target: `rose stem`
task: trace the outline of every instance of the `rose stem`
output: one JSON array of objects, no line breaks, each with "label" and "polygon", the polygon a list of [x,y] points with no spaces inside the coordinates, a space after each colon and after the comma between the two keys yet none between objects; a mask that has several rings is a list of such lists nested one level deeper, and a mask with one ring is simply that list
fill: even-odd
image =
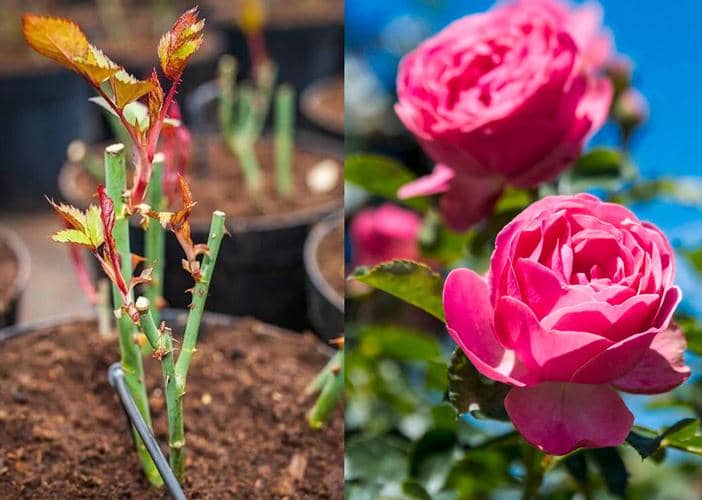
[{"label": "rose stem", "polygon": [[[151,305],[151,311],[156,324],[160,321],[159,305],[163,295],[163,273],[165,258],[165,230],[158,221],[151,220],[148,225],[145,236],[145,257],[148,265],[152,268],[151,281],[146,288],[145,294]],[[152,209],[159,212],[164,209],[163,184],[164,154],[158,152],[154,157],[152,175],[147,191],[148,203]]]},{"label": "rose stem", "polygon": [[334,357],[336,362],[330,369],[318,398],[314,405],[308,413],[307,417],[309,426],[314,429],[318,429],[322,427],[331,413],[337,405],[343,394],[344,384],[344,360],[343,351],[339,351]]},{"label": "rose stem", "polygon": [[[180,411],[182,423],[182,405],[178,405],[178,390],[176,381],[172,335],[169,331],[160,331],[157,327],[149,300],[145,297],[138,297],[135,306],[140,315],[141,330],[147,338],[153,350],[157,352],[161,362],[166,396],[166,406],[168,421],[168,438],[170,455],[177,454],[176,450],[183,447],[178,443],[184,443],[176,431],[179,425],[176,416]],[[171,466],[178,480],[182,485],[183,479],[183,469],[176,470]]]},{"label": "rose stem", "polygon": [[[117,250],[121,259],[121,271],[125,281],[129,282],[132,274],[128,219],[125,214],[124,202],[122,197],[126,187],[125,148],[123,144],[115,144],[105,148],[105,167],[106,189],[107,195],[113,200],[116,219],[113,234]],[[121,314],[117,320],[121,358],[121,364],[125,374],[125,381],[138,408],[148,426],[152,426],[145,384],[141,350],[134,340],[136,328],[127,314]],[[161,486],[163,482],[143,442],[134,428],[132,429],[134,436],[138,454],[147,479],[156,486]],[[113,284],[113,306],[116,311],[121,310],[123,304],[119,290]]]},{"label": "rose stem", "polygon": [[542,484],[544,471],[540,460],[543,455],[540,451],[530,445],[526,445],[528,447],[525,458],[526,475],[524,485],[524,490],[522,496],[522,500],[529,500],[539,498],[539,490]]},{"label": "rose stem", "polygon": [[288,85],[281,85],[276,92],[275,109],[275,157],[277,188],[278,194],[283,198],[288,198],[293,192],[294,186],[292,179],[294,140],[295,104],[295,94],[293,89]]},{"label": "rose stem", "polygon": [[310,383],[306,386],[304,390],[304,394],[308,395],[312,394],[321,390],[325,384],[327,378],[331,371],[332,367],[336,366],[338,362],[339,352],[334,355],[320,371]]},{"label": "rose stem", "polygon": [[175,401],[168,404],[174,409],[169,414],[169,439],[171,450],[169,461],[172,469],[180,481],[184,475],[185,439],[183,417],[183,397],[185,393],[187,375],[194,352],[195,353],[198,334],[210,283],[212,278],[221,242],[225,232],[225,214],[220,211],[214,211],[212,217],[208,242],[208,252],[203,257],[201,267],[201,278],[195,285],[193,289],[193,298],[183,337],[181,350],[175,365],[175,378],[176,390],[174,395]]}]

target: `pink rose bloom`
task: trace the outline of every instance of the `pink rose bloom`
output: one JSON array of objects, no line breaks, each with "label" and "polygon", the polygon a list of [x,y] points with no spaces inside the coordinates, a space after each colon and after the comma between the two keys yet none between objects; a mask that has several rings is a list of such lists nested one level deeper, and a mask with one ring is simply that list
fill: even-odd
[{"label": "pink rose bloom", "polygon": [[359,212],[354,218],[351,224],[350,235],[353,246],[355,265],[364,265],[368,266],[395,259],[406,259],[415,260],[419,259],[420,253],[418,242],[418,234],[422,223],[419,215],[414,212],[386,203],[377,208],[367,208]]},{"label": "pink rose bloom", "polygon": [[589,194],[547,197],[529,206],[499,233],[487,279],[468,269],[456,269],[448,275],[443,294],[447,330],[476,368],[487,377],[512,386],[504,403],[513,424],[526,440],[548,454],[563,455],[579,447],[602,447],[622,445],[631,428],[634,419],[616,390],[650,395],[668,391],[685,381],[691,372],[682,359],[686,344],[682,333],[670,320],[682,294],[674,284],[674,254],[665,236],[652,224],[640,221],[623,206],[602,202]]},{"label": "pink rose bloom", "polygon": [[426,152],[438,165],[432,174],[404,186],[398,193],[401,198],[430,194],[443,193],[440,204],[446,222],[455,230],[463,230],[490,213],[506,184],[527,188],[554,178],[570,165],[580,154],[584,143],[606,120],[612,97],[611,82],[586,70],[584,58],[573,33],[568,31],[570,22],[551,11],[551,2],[541,1],[534,3],[525,1],[506,5],[458,20],[408,54],[400,64],[397,82],[398,100],[395,109],[401,120],[416,137]]},{"label": "pink rose bloom", "polygon": [[573,38],[581,54],[582,63],[587,71],[598,71],[603,70],[606,63],[613,57],[614,45],[611,32],[603,27],[603,13],[600,4],[596,2],[588,2],[578,5],[574,5],[569,2],[561,0],[518,0],[516,7],[521,8],[543,9],[549,12],[557,21]]}]

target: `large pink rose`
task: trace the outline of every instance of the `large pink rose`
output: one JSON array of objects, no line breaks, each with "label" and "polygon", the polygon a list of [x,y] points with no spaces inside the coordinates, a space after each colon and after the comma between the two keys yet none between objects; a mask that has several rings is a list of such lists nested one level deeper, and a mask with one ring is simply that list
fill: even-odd
[{"label": "large pink rose", "polygon": [[439,165],[432,175],[405,186],[398,194],[402,197],[442,193],[441,208],[447,223],[456,230],[463,230],[489,213],[506,184],[522,187],[530,187],[557,176],[578,157],[587,138],[603,124],[607,117],[612,97],[612,86],[606,78],[597,76],[586,65],[583,52],[578,47],[570,18],[565,19],[546,1],[520,1],[495,8],[485,13],[467,16],[453,23],[435,36],[425,41],[401,61],[397,80],[398,102],[395,109],[402,122],[413,132],[429,156]]},{"label": "large pink rose", "polygon": [[686,346],[682,333],[670,321],[682,293],[674,284],[674,254],[664,235],[654,225],[640,221],[623,206],[603,202],[589,195],[546,197],[527,208],[499,233],[487,279],[468,269],[453,270],[446,279],[443,301],[448,331],[477,369],[487,377],[513,386],[505,400],[505,407],[515,427],[531,443],[549,454],[565,454],[578,447],[600,447],[622,445],[632,425],[633,417],[616,391],[650,394],[668,391],[686,380],[690,372],[681,358]]},{"label": "large pink rose", "polygon": [[414,212],[386,203],[377,208],[367,208],[359,212],[353,219],[350,229],[350,235],[353,246],[354,265],[373,265],[393,259],[401,259],[418,260],[420,256],[418,237],[421,225],[421,217]]}]

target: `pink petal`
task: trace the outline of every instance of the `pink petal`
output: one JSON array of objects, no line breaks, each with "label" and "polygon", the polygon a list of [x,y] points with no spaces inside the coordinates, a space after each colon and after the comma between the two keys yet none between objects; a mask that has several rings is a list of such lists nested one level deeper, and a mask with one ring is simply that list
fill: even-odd
[{"label": "pink petal", "polygon": [[630,431],[634,418],[618,394],[607,385],[585,385],[569,383],[543,383],[536,386],[515,388],[510,391],[504,401],[506,410],[516,428],[530,444],[549,454],[556,455],[564,455],[580,447],[592,448],[617,446],[622,444]]},{"label": "pink petal", "polygon": [[533,312],[523,303],[511,297],[503,297],[497,300],[495,312],[495,330],[500,332],[498,336],[509,336],[519,359],[532,371],[538,373],[540,380],[557,381],[568,381],[575,371],[610,346],[612,342],[600,336],[588,333],[575,331],[547,331],[543,329]]},{"label": "pink petal", "polygon": [[405,199],[442,193],[448,190],[451,182],[455,175],[453,169],[441,164],[437,164],[430,175],[424,176],[402,186],[398,191],[397,195],[399,199]]},{"label": "pink petal", "polygon": [[594,357],[587,363],[581,367],[573,374],[572,381],[577,383],[596,384],[608,383],[622,376],[634,368],[640,361],[650,346],[653,339],[660,330],[652,328],[647,331],[627,338],[618,342]]},{"label": "pink petal", "polygon": [[550,312],[565,292],[563,284],[553,271],[536,261],[524,259],[518,259],[514,265],[514,269],[519,283],[522,297],[534,312],[538,318],[541,318]]},{"label": "pink petal", "polygon": [[684,358],[686,343],[683,333],[677,326],[673,325],[654,337],[650,347],[641,360],[632,370],[622,377],[613,382],[618,389],[626,392],[644,394],[656,394],[666,392],[685,382],[690,375],[690,368],[685,365]]},{"label": "pink petal", "polygon": [[484,375],[494,380],[522,387],[528,377],[523,367],[516,358],[513,351],[507,349],[499,343],[493,332],[492,321],[493,310],[489,300],[489,295],[486,282],[470,269],[454,269],[447,277],[443,292],[443,302],[448,332],[479,371]]},{"label": "pink petal", "polygon": [[615,342],[643,331],[650,325],[659,306],[660,299],[657,294],[646,294],[631,297],[619,305],[612,305],[606,302],[594,301],[584,302],[555,310],[542,319],[541,324],[547,329],[584,331],[603,336]]}]

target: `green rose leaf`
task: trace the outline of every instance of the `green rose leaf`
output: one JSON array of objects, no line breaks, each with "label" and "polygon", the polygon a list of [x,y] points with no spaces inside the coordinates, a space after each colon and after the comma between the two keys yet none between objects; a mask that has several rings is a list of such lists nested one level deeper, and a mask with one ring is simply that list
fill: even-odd
[{"label": "green rose leaf", "polygon": [[351,274],[351,278],[388,293],[427,312],[443,322],[444,316],[442,301],[443,280],[440,275],[436,273],[424,264],[408,260],[393,260],[371,267],[359,267]]},{"label": "green rose leaf", "polygon": [[[345,179],[350,182],[359,186],[373,194],[391,200],[397,200],[397,192],[400,187],[414,180],[416,175],[399,162],[393,159],[381,155],[361,154],[356,154],[345,157]],[[420,197],[401,201],[405,204],[423,212],[428,209],[429,205],[427,198]]]},{"label": "green rose leaf", "polygon": [[639,454],[644,459],[656,454],[661,448],[671,447],[702,456],[702,436],[697,434],[699,423],[697,419],[691,418],[686,418],[679,421],[672,426],[660,433],[657,433],[653,430],[637,426],[632,430],[626,440]]},{"label": "green rose leaf", "polygon": [[460,348],[456,348],[451,357],[448,372],[448,395],[451,403],[459,414],[469,413],[476,418],[486,418],[498,420],[509,421],[509,418],[504,407],[504,399],[511,388],[508,385],[496,382],[486,378],[479,373],[468,359]]},{"label": "green rose leaf", "polygon": [[599,147],[591,150],[580,157],[576,163],[572,172],[574,177],[587,178],[616,178],[620,176],[625,164],[625,160],[622,152],[616,149],[603,147]]}]

